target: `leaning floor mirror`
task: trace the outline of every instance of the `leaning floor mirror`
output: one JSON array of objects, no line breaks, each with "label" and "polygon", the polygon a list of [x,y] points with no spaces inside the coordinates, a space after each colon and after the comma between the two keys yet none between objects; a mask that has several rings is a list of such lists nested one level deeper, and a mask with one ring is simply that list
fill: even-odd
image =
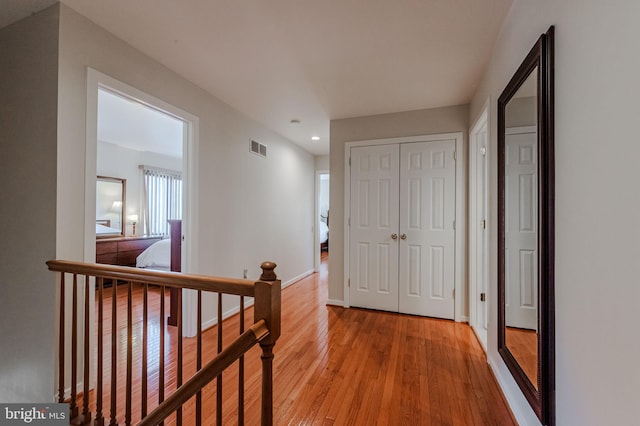
[{"label": "leaning floor mirror", "polygon": [[554,27],[541,35],[498,99],[498,330],[498,350],[512,375],[543,425],[555,425],[554,254],[554,142],[553,43]]}]

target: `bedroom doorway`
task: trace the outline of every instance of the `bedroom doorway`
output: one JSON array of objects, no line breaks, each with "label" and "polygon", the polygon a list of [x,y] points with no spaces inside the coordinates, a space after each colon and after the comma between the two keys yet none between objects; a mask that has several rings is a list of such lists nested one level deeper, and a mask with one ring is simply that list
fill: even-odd
[{"label": "bedroom doorway", "polygon": [[316,225],[315,251],[315,271],[319,272],[321,261],[328,257],[329,249],[329,229],[330,217],[329,198],[330,176],[328,171],[324,170],[316,171],[316,198],[315,221]]},{"label": "bedroom doorway", "polygon": [[[135,221],[136,229],[135,236],[162,236],[166,233],[163,229],[168,219],[182,218],[183,223],[182,268],[185,273],[194,270],[193,258],[190,254],[196,225],[193,204],[197,190],[195,153],[198,118],[176,107],[124,83],[90,68],[87,82],[87,150],[86,154],[87,174],[86,198],[87,202],[85,260],[95,262],[95,252],[91,253],[91,240],[95,241],[95,202],[91,205],[87,200],[96,200],[95,182],[88,177],[99,175],[122,178],[128,180],[122,217],[125,226],[124,237],[134,237],[133,226]],[[145,180],[148,175],[167,179],[168,188],[160,191],[175,201],[169,212],[149,212],[151,203],[145,195]],[[159,185],[157,178],[155,184]]]},{"label": "bedroom doorway", "polygon": [[[127,84],[89,68],[87,74],[86,165],[84,248],[84,259],[88,262],[96,262],[96,177],[100,167],[109,167],[106,171],[101,168],[101,173],[109,175],[120,175],[127,180],[127,193],[121,215],[126,228],[123,238],[147,237],[160,238],[164,235],[163,229],[152,229],[152,213],[148,211],[148,198],[144,196],[145,181],[147,174],[167,180],[169,187],[165,192],[172,192],[174,199],[180,199],[168,213],[157,215],[155,223],[165,227],[167,220],[180,214],[182,221],[182,236],[181,265],[183,273],[197,271],[195,251],[197,244],[197,218],[196,203],[197,185],[198,117]],[[183,318],[183,332],[185,336],[195,335],[196,321],[195,315]],[[129,146],[121,139],[131,138],[137,143],[146,138],[153,149],[145,145]],[[193,303],[196,296],[184,291],[182,304],[188,306]],[[109,108],[111,102],[111,117],[105,125],[103,112]],[[106,166],[101,161],[105,159],[117,160]],[[130,135],[120,137],[121,141],[116,141],[118,132]],[[135,237],[133,229],[134,221],[136,226]],[[127,165],[128,169],[117,168]]]}]

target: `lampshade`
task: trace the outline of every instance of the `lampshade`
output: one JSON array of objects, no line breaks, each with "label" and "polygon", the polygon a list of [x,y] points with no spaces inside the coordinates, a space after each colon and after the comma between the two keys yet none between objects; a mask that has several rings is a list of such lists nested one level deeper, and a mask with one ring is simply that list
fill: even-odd
[{"label": "lampshade", "polygon": [[122,201],[114,201],[111,208],[112,211],[120,212],[122,209]]},{"label": "lampshade", "polygon": [[131,222],[137,222],[138,220],[138,215],[136,214],[131,214],[133,215],[129,215],[128,218]]}]

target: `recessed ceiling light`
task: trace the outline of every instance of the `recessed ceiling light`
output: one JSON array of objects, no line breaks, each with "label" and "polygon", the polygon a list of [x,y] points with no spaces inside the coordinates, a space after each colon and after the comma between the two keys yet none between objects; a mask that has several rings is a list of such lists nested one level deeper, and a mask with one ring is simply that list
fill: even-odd
[{"label": "recessed ceiling light", "polygon": [[316,141],[320,140],[320,137],[319,136],[313,136],[310,138],[314,141]]}]

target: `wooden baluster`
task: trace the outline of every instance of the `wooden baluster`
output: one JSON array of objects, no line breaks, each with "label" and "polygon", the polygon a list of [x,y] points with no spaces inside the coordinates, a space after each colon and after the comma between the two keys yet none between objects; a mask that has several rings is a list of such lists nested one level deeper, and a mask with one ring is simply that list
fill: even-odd
[{"label": "wooden baluster", "polygon": [[77,278],[77,274],[73,274],[72,305],[72,321],[71,340],[72,338],[71,347],[71,385],[70,389],[71,393],[70,396],[71,400],[70,402],[71,418],[74,419],[78,417],[77,396],[77,307],[78,299]]},{"label": "wooden baluster", "polygon": [[65,399],[65,272],[60,272],[60,308],[59,325],[58,358],[59,356],[58,371],[59,376],[58,379],[59,383],[58,396],[58,402],[63,403]]},{"label": "wooden baluster", "polygon": [[[216,379],[216,422],[218,426],[222,426],[222,372]],[[218,293],[217,321],[217,353],[221,353],[223,344],[222,335],[223,331],[222,326],[222,294]]]},{"label": "wooden baluster", "polygon": [[147,394],[148,392],[147,385],[148,353],[147,355],[148,349],[148,284],[144,283],[143,304],[143,347],[142,360],[141,383],[141,394],[142,399],[141,404],[141,417],[144,418],[147,414]]},{"label": "wooden baluster", "polygon": [[111,339],[111,379],[110,402],[110,426],[117,426],[116,413],[116,402],[117,380],[117,327],[118,329],[117,320],[117,280],[112,278],[112,316]]},{"label": "wooden baluster", "polygon": [[[198,290],[197,293],[197,350],[196,369],[197,371],[201,370],[202,366],[202,291]],[[202,422],[202,394],[201,390],[196,393],[196,424],[201,426]]]},{"label": "wooden baluster", "polygon": [[263,262],[261,266],[263,271],[260,278],[260,281],[256,282],[255,289],[254,322],[263,319],[267,322],[269,329],[269,335],[260,342],[261,347],[263,352],[261,356],[262,364],[262,413],[261,424],[264,426],[271,426],[273,423],[273,393],[272,389],[273,379],[272,375],[273,353],[273,348],[280,334],[281,310],[281,284],[274,271],[276,264],[272,262]]},{"label": "wooden baluster", "polygon": [[[177,389],[181,386],[183,382],[182,365],[183,367],[183,342],[182,321],[183,317],[182,308],[182,289],[178,289],[177,293],[177,315],[178,343],[177,370]],[[176,426],[182,426],[182,406],[176,412]]]},{"label": "wooden baluster", "polygon": [[97,278],[98,290],[98,309],[97,352],[97,381],[96,388],[97,386],[96,399],[96,411],[95,426],[104,426],[103,409],[103,364],[104,360],[103,347],[103,319],[104,321],[103,312],[103,292],[104,280],[101,276]]},{"label": "wooden baluster", "polygon": [[272,373],[273,351],[274,344],[264,344],[260,344],[263,352],[261,356],[262,364],[262,417],[261,422],[262,426],[271,426],[273,423],[273,399],[272,384],[273,380]]},{"label": "wooden baluster", "polygon": [[91,328],[89,318],[90,308],[89,287],[90,277],[85,274],[84,305],[84,357],[83,368],[84,372],[83,379],[83,424],[87,424],[91,422],[91,414],[89,410],[89,386],[90,352],[90,332]]},{"label": "wooden baluster", "polygon": [[[159,382],[158,397],[158,401],[160,405],[164,400],[165,385],[164,381],[165,375],[164,376],[165,356],[165,291],[165,287],[164,285],[161,286],[160,305],[160,329],[159,368],[158,377]],[[164,421],[160,424],[164,426]]]},{"label": "wooden baluster", "polygon": [[132,302],[132,281],[128,281],[127,308],[127,350],[126,373],[126,396],[125,423],[127,426],[131,425],[132,410],[132,343],[133,345],[132,337],[133,333]]},{"label": "wooden baluster", "polygon": [[[240,426],[244,425],[244,355],[239,356],[239,372],[238,395],[238,425]],[[240,308],[239,314],[240,329],[239,331],[241,336],[245,329],[244,308],[244,296],[240,296]]]}]

